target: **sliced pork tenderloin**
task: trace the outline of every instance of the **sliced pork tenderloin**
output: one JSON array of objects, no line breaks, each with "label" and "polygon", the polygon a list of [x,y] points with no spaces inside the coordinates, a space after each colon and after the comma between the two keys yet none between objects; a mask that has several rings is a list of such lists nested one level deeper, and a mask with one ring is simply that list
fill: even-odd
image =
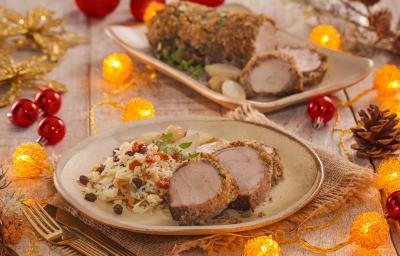
[{"label": "sliced pork tenderloin", "polygon": [[302,73],[304,78],[304,86],[310,86],[315,85],[321,82],[328,68],[328,60],[327,56],[318,50],[307,47],[297,46],[283,46],[278,49],[294,57],[296,61],[297,65],[299,69]]},{"label": "sliced pork tenderloin", "polygon": [[[279,152],[276,148],[265,144],[261,144],[264,149],[270,156],[272,160],[272,166],[273,170],[272,177],[272,186],[274,186],[278,184],[281,179],[283,179],[283,167]],[[204,144],[197,148],[196,149],[197,152],[204,153],[212,154],[219,150],[220,150],[228,146],[230,142],[225,140],[220,140],[215,142]],[[243,141],[247,143],[252,143],[252,141],[247,141]]]},{"label": "sliced pork tenderloin", "polygon": [[280,96],[303,91],[303,76],[296,64],[295,58],[285,53],[278,51],[272,51],[253,57],[248,63],[242,71],[240,78],[240,81],[246,92],[248,97],[263,96]]},{"label": "sliced pork tenderloin", "polygon": [[174,220],[178,221],[180,225],[200,225],[206,223],[212,218],[220,214],[223,210],[227,208],[229,204],[237,198],[238,192],[238,187],[236,181],[228,171],[214,158],[210,155],[206,154],[202,154],[199,158],[187,161],[178,166],[171,179],[169,189],[167,200],[169,204],[169,209]]},{"label": "sliced pork tenderloin", "polygon": [[230,204],[230,207],[239,210],[245,210],[254,209],[256,206],[265,201],[271,189],[271,181],[273,170],[272,159],[269,153],[260,144],[243,141],[235,141],[230,143],[225,147],[217,151],[213,154],[230,173],[236,180],[239,190],[238,198]]}]

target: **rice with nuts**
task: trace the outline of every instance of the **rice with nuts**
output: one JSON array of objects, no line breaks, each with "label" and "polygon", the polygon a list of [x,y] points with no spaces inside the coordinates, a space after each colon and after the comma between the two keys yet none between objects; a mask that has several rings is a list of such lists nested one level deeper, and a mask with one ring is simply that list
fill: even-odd
[{"label": "rice with nuts", "polygon": [[177,152],[170,154],[163,152],[158,145],[154,143],[146,144],[135,141],[131,142],[125,142],[118,148],[113,151],[113,155],[106,158],[103,164],[93,168],[88,176],[81,176],[79,180],[82,186],[82,193],[85,194],[85,199],[89,201],[94,201],[97,199],[118,205],[122,205],[127,208],[136,213],[143,213],[156,208],[162,204],[164,200],[164,196],[167,191],[170,179],[177,161],[180,157]]}]

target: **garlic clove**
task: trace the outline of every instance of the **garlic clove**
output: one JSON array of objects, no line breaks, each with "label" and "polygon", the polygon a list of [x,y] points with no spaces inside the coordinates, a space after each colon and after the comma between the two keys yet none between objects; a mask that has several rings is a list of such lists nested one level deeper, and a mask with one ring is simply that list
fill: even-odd
[{"label": "garlic clove", "polygon": [[172,138],[171,142],[174,142],[186,136],[187,132],[187,130],[181,127],[173,125],[170,125],[165,129],[164,133],[170,133],[172,134]]},{"label": "garlic clove", "polygon": [[224,94],[226,96],[240,100],[245,100],[246,98],[246,94],[242,86],[238,83],[234,81],[230,80],[226,80],[222,85],[222,94]]},{"label": "garlic clove", "polygon": [[218,76],[221,77],[225,77],[230,79],[235,80],[240,76],[241,72],[242,71],[238,68],[232,65],[228,64],[219,63],[217,64],[206,65],[205,67],[205,70],[209,76],[214,77]]},{"label": "garlic clove", "polygon": [[209,88],[217,92],[222,92],[222,85],[224,81],[229,80],[229,78],[218,76],[214,76],[216,77],[213,77],[209,80],[207,85],[208,85]]}]

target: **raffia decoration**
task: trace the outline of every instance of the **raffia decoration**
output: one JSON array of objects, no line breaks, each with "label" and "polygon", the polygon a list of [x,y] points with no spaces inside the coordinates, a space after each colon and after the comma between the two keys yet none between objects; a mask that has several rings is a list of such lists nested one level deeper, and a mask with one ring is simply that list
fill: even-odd
[{"label": "raffia decoration", "polygon": [[365,158],[382,158],[392,156],[397,154],[396,152],[400,147],[400,129],[396,127],[399,122],[396,113],[390,113],[390,110],[381,111],[377,105],[370,105],[367,111],[361,110],[359,113],[361,120],[359,123],[358,127],[351,129],[356,143],[351,146],[353,149],[357,150],[357,156]]},{"label": "raffia decoration", "polygon": [[175,245],[170,254],[172,256],[181,256],[185,252],[190,250],[196,248],[200,249],[208,255],[222,255],[221,253],[233,251],[239,248],[243,248],[246,243],[249,239],[255,238],[261,236],[272,236],[275,241],[282,243],[285,236],[285,232],[281,231],[274,231],[263,229],[246,232],[240,234],[236,233],[229,233],[213,235],[204,237],[199,239],[188,241]]},{"label": "raffia decoration", "polygon": [[[54,17],[54,12],[43,8],[36,8],[29,11],[24,15],[18,13],[12,10],[5,8],[0,8],[0,46],[5,49],[12,51],[19,48],[29,46],[34,49],[39,50],[48,55],[51,61],[57,61],[63,56],[69,47],[76,45],[84,41],[74,33],[66,31],[63,26],[64,21],[63,19]],[[14,39],[9,44],[5,43],[8,38]]]},{"label": "raffia decoration", "polygon": [[0,107],[3,107],[13,102],[21,93],[22,89],[29,88],[40,89],[44,87],[49,87],[59,92],[64,92],[66,87],[62,84],[46,77],[45,74],[52,70],[55,65],[56,64],[47,62],[48,57],[44,55],[31,57],[31,58],[18,64],[16,64],[11,56],[5,52],[0,52],[0,86],[4,86],[9,85],[10,87],[8,91],[4,95],[0,96]]}]

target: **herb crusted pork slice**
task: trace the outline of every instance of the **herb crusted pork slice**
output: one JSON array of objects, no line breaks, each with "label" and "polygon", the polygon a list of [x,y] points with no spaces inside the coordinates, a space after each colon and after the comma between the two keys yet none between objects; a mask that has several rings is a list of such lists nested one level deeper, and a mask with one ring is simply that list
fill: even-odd
[{"label": "herb crusted pork slice", "polygon": [[273,160],[270,155],[263,146],[256,143],[244,141],[235,141],[230,143],[226,146],[220,149],[213,154],[227,169],[237,182],[239,189],[239,194],[236,200],[229,207],[240,210],[245,210],[254,209],[256,206],[265,201],[271,189],[271,183],[273,172]]},{"label": "herb crusted pork slice", "polygon": [[242,71],[240,77],[240,81],[245,90],[248,97],[263,96],[280,96],[303,91],[303,75],[298,68],[294,57],[283,52],[279,51],[272,51],[270,52],[266,52],[261,55],[253,57]]},{"label": "herb crusted pork slice", "polygon": [[302,73],[304,78],[304,86],[310,86],[315,85],[321,82],[328,68],[328,57],[319,50],[303,46],[284,46],[279,48],[279,50],[284,52],[294,57],[296,61],[297,65],[299,69]]},{"label": "herb crusted pork slice", "polygon": [[170,54],[182,49],[183,59],[192,61],[199,64],[212,63],[230,63],[242,69],[252,56],[268,51],[276,49],[275,35],[276,29],[273,21],[265,16],[257,14],[245,12],[221,11],[214,8],[210,8],[200,5],[183,1],[169,4],[154,17],[148,24],[148,37],[150,44],[155,51],[157,55]]},{"label": "herb crusted pork slice", "polygon": [[170,181],[167,200],[169,204],[169,209],[174,220],[178,221],[180,225],[198,225],[206,223],[212,218],[218,215],[233,201],[237,198],[238,192],[237,183],[230,173],[214,158],[210,155],[202,153],[200,157],[186,161],[177,167]]}]

